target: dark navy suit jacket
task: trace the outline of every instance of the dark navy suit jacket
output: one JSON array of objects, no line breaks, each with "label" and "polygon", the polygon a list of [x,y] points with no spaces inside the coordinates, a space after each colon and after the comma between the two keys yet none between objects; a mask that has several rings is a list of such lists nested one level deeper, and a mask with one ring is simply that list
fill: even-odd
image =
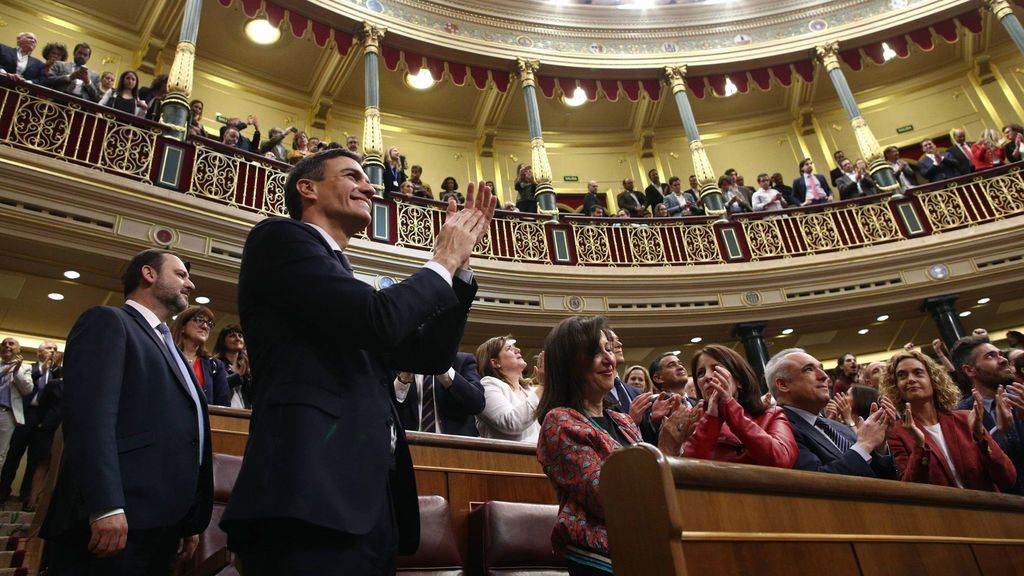
[{"label": "dark navy suit jacket", "polygon": [[[891,456],[873,455],[871,462],[866,462],[860,454],[851,448],[843,453],[820,431],[787,406],[782,406],[787,418],[790,422],[799,450],[797,462],[793,467],[795,469],[856,476],[897,479],[895,467]],[[835,420],[825,419],[826,423],[834,430],[849,440],[852,446],[856,441],[856,436],[850,428]]]},{"label": "dark navy suit jacket", "polygon": [[[455,372],[452,384],[448,389],[435,381],[434,392],[436,413],[443,433],[449,434],[475,437],[479,435],[474,417],[484,409],[484,394],[475,357],[471,354],[459,352],[452,366]],[[395,404],[403,427],[408,430],[417,430],[419,426],[419,394],[415,382],[410,388],[404,402]]]},{"label": "dark navy suit jacket", "polygon": [[934,182],[955,177],[960,175],[956,160],[949,151],[940,157],[940,160],[937,164],[930,156],[926,155],[922,156],[918,163],[918,172],[930,182]]},{"label": "dark navy suit jacket", "polygon": [[214,358],[204,357],[199,361],[203,372],[204,389],[206,400],[209,405],[223,406],[230,406],[232,393],[231,389],[228,382],[228,372],[225,366],[221,360]]},{"label": "dark navy suit jacket", "polygon": [[[27,65],[24,71],[21,75],[24,79],[37,84],[43,84],[46,79],[44,72],[44,63],[35,57],[29,56]],[[17,48],[8,46],[0,45],[0,68],[9,73],[15,73],[17,65]]]},{"label": "dark navy suit jacket", "polygon": [[[802,174],[794,180],[792,186],[792,192],[791,196],[794,202],[790,206],[798,206],[804,203],[806,199],[807,188],[804,176]],[[821,174],[814,174],[815,177],[818,181],[824,196],[821,202],[832,201],[832,191],[825,179]]]}]

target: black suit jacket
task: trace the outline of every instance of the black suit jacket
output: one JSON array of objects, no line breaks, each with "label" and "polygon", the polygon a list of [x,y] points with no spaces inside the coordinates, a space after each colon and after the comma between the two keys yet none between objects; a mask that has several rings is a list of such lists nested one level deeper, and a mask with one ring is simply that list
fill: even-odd
[{"label": "black suit jacket", "polygon": [[837,186],[838,180],[845,175],[840,168],[836,167],[830,171],[829,178],[833,186]]},{"label": "black suit jacket", "polygon": [[225,406],[230,406],[232,393],[231,388],[228,382],[228,372],[223,362],[215,358],[205,357],[199,362],[203,372],[204,391],[207,403],[210,405]]},{"label": "black suit jacket", "polygon": [[956,165],[956,162],[950,152],[946,152],[944,155],[940,156],[940,160],[937,164],[930,156],[926,155],[922,156],[918,163],[918,172],[930,182],[934,182],[955,177],[959,175],[959,171]]},{"label": "black suit jacket", "polygon": [[[433,375],[451,367],[477,286],[455,279],[451,287],[434,271],[423,268],[401,282],[379,291],[353,276],[315,228],[298,221],[271,217],[254,226],[246,241],[239,276],[239,311],[252,367],[254,400],[249,440],[239,475],[221,523],[233,548],[245,547],[251,524],[274,519],[291,519],[338,532],[361,535],[371,530],[392,497],[402,552],[414,551],[418,545],[419,525],[417,496],[409,449],[392,404],[394,370]],[[392,425],[397,433],[395,453],[390,453]]]},{"label": "black suit jacket", "polygon": [[646,187],[645,192],[646,201],[648,206],[651,210],[653,212],[656,205],[664,202],[664,196],[660,186],[652,183]]},{"label": "black suit jacket", "polygon": [[397,176],[393,174],[390,166],[385,165],[383,172],[382,182],[385,192],[391,191],[398,192],[402,183],[407,179],[405,172],[402,170],[397,171]]},{"label": "black suit jacket", "polygon": [[204,396],[200,394],[205,445],[201,467],[199,462],[196,405],[186,387],[198,385],[194,380],[186,382],[167,347],[138,311],[126,305],[121,308],[96,306],[83,313],[70,332],[63,367],[63,431],[65,443],[62,468],[42,530],[44,538],[57,537],[72,529],[87,529],[88,516],[123,507],[130,530],[177,527],[182,537],[204,531],[211,517],[213,490],[211,437]]},{"label": "black suit jacket", "polygon": [[[459,352],[452,366],[455,372],[452,384],[448,389],[435,380],[434,387],[435,411],[443,433],[447,434],[478,437],[475,416],[481,412],[485,406],[484,395],[476,360],[472,354]],[[419,408],[420,401],[417,386],[413,383],[404,402],[395,404],[403,428],[409,430],[417,430],[419,426]]]},{"label": "black suit jacket", "polygon": [[[38,84],[44,84],[46,79],[44,72],[44,63],[35,57],[29,56],[27,65],[21,76],[26,80]],[[17,66],[17,48],[8,46],[0,45],[0,68],[9,73],[15,73]]]},{"label": "black suit jacket", "polygon": [[[975,169],[973,164],[970,159],[958,145],[954,142],[947,151],[947,154],[952,162],[958,175],[964,175],[972,173]],[[972,143],[965,143],[969,148]]]},{"label": "black suit jacket", "polygon": [[582,215],[588,216],[591,212],[593,206],[603,205],[601,201],[598,197],[596,193],[592,193],[588,191],[584,196],[583,205],[583,210]]},{"label": "black suit jacket", "polygon": [[[803,173],[793,181],[792,188],[792,197],[794,201],[790,206],[799,206],[805,202],[807,192],[807,188]],[[823,202],[832,200],[832,193],[831,189],[825,180],[825,177],[819,174],[814,175],[822,189],[824,196]]]},{"label": "black suit jacket", "polygon": [[844,174],[838,179],[836,184],[839,191],[841,200],[845,200],[859,197],[875,195],[878,192],[872,177],[866,174],[861,178],[860,187],[859,189],[856,182]]},{"label": "black suit jacket", "polygon": [[[800,451],[794,469],[857,476],[896,479],[896,470],[891,456],[884,457],[874,454],[870,463],[866,462],[860,454],[851,448],[843,453],[820,431],[787,406],[782,406],[790,423]],[[826,418],[827,423],[840,434],[850,440],[852,446],[856,441],[856,436],[850,428],[840,423]]]}]

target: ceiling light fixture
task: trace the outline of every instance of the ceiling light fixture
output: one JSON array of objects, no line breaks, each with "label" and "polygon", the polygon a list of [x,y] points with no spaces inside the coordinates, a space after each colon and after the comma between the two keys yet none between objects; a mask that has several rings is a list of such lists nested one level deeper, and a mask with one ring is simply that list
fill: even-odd
[{"label": "ceiling light fixture", "polygon": [[898,56],[898,55],[885,41],[882,44],[883,51],[882,55],[883,57],[883,61],[887,62],[888,61]]},{"label": "ceiling light fixture", "polygon": [[977,304],[982,305],[989,303],[992,300],[988,297],[983,297],[977,300]]},{"label": "ceiling light fixture", "polygon": [[703,338],[698,336],[696,337],[691,338],[690,342],[696,344],[702,342]]},{"label": "ceiling light fixture", "polygon": [[787,329],[783,329],[781,332],[782,335],[789,335],[793,333],[794,331],[794,329],[790,328],[785,328]]},{"label": "ceiling light fixture", "polygon": [[195,302],[198,304],[204,305],[210,303],[210,298],[203,296],[199,296],[195,298]]},{"label": "ceiling light fixture", "polygon": [[60,301],[64,299],[65,297],[64,295],[60,293],[54,292],[55,293],[50,293],[46,296],[50,299],[56,301]]},{"label": "ceiling light fixture", "polygon": [[876,319],[876,321],[880,322],[884,322],[890,318],[890,316],[886,314],[881,314],[883,315],[879,315]]},{"label": "ceiling light fixture", "polygon": [[68,270],[63,273],[64,277],[68,279],[73,280],[80,278],[81,274],[74,270]]},{"label": "ceiling light fixture", "polygon": [[276,43],[280,39],[281,33],[279,28],[273,25],[266,18],[261,18],[252,20],[245,24],[244,30],[246,35],[252,42],[262,45],[268,45]]},{"label": "ceiling light fixture", "polygon": [[971,315],[973,313],[969,310],[965,310],[967,311],[960,312],[959,315],[961,317],[967,317]]},{"label": "ceiling light fixture", "polygon": [[736,85],[732,81],[730,77],[726,77],[724,87],[724,96],[729,97],[738,93],[738,89]]},{"label": "ceiling light fixture", "polygon": [[416,75],[409,73],[406,74],[406,83],[411,87],[418,90],[425,90],[431,88],[436,82],[428,68],[422,67]]},{"label": "ceiling light fixture", "polygon": [[869,329],[865,328],[858,330],[858,334],[861,335],[866,335],[868,332],[869,334]]},{"label": "ceiling light fixture", "polygon": [[577,107],[583,105],[587,100],[586,92],[581,87],[577,87],[574,91],[572,96],[570,97],[563,95],[562,100],[565,105],[572,107]]}]

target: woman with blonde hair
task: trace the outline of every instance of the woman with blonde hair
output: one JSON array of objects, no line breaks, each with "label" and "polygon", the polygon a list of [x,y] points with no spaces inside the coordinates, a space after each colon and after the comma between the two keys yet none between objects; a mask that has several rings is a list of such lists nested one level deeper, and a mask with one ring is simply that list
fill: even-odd
[{"label": "woman with blonde hair", "polygon": [[517,167],[517,174],[514,187],[517,192],[516,206],[520,212],[529,213],[536,213],[538,204],[535,195],[537,186],[531,166],[527,164],[519,164]]},{"label": "woman with blonde hair", "polygon": [[401,155],[398,147],[392,146],[387,151],[385,158],[385,167],[382,181],[385,193],[387,191],[398,192],[402,183],[407,180],[407,176],[405,172],[405,159]]},{"label": "woman with blonde hair", "polygon": [[544,386],[531,387],[523,377],[527,364],[511,335],[490,338],[479,346],[476,353],[485,399],[485,408],[477,417],[477,428],[481,437],[536,443],[540,428],[535,412],[539,404]]},{"label": "woman with blonde hair", "polygon": [[999,144],[1000,136],[998,132],[991,128],[983,130],[979,139],[975,143],[971,145],[971,151],[974,158],[975,168],[978,170],[986,169],[1003,164],[1005,160],[1003,151]]},{"label": "woman with blonde hair", "polygon": [[654,384],[646,368],[639,365],[634,365],[627,368],[624,374],[623,379],[624,383],[638,389],[643,393],[654,391]]},{"label": "woman with blonde hair", "polygon": [[212,311],[204,306],[191,306],[178,315],[171,327],[171,333],[177,347],[182,351],[186,365],[190,366],[196,378],[200,389],[204,394],[209,405],[230,406],[232,393],[228,381],[228,372],[223,362],[211,356],[205,347],[214,323],[215,317]]},{"label": "woman with blonde hair", "polygon": [[[1016,471],[1011,461],[992,438],[983,423],[985,406],[978,390],[974,391],[975,402],[973,411],[954,410],[960,399],[960,391],[944,370],[930,358],[917,350],[899,352],[888,361],[880,392],[890,399],[902,412],[902,425],[893,427],[889,432],[888,443],[903,481],[998,492],[1010,490],[1016,482]],[[1012,414],[1001,387],[997,392],[994,404],[998,429],[1007,431],[1012,424]]]}]

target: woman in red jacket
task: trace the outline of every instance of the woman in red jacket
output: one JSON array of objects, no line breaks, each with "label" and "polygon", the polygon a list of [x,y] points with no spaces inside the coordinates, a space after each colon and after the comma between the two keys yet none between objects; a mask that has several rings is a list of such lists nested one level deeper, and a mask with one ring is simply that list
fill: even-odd
[{"label": "woman in red jacket", "polygon": [[[940,366],[917,350],[901,352],[892,357],[888,363],[881,390],[895,405],[904,407],[902,426],[891,427],[888,442],[903,481],[998,492],[1011,489],[1016,482],[1016,471],[1012,463],[984,428],[984,401],[975,390],[975,410],[953,411],[960,398],[959,389]],[[1012,417],[999,389],[993,405],[1000,423]]]},{"label": "woman in red jacket", "polygon": [[782,409],[778,407],[765,406],[761,399],[757,378],[746,361],[733,350],[719,345],[709,345],[698,352],[692,362],[692,372],[697,383],[697,396],[705,401],[704,415],[683,446],[683,456],[721,461],[789,468],[796,462],[799,451],[790,425]]}]

